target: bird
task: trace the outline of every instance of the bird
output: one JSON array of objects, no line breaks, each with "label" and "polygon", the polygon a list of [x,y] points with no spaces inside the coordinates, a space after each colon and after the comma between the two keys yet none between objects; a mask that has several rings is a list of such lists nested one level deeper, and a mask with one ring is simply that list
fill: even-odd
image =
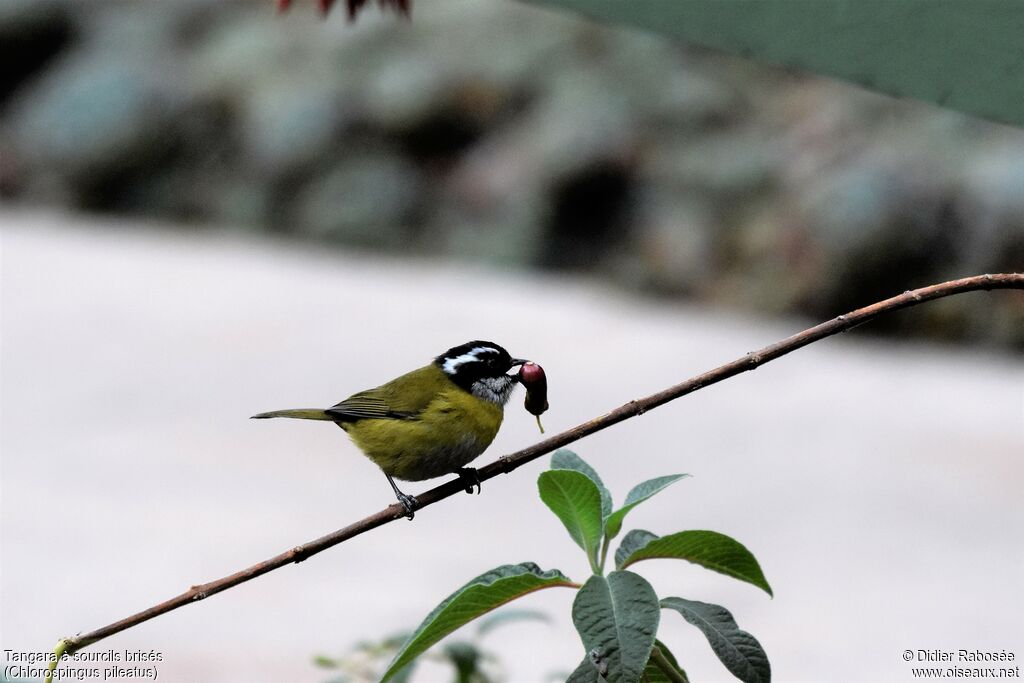
[{"label": "bird", "polygon": [[475,469],[465,466],[485,451],[497,434],[503,419],[503,409],[520,379],[518,374],[508,374],[511,369],[531,361],[512,357],[502,346],[490,341],[476,340],[450,348],[425,365],[374,388],[359,392],[326,409],[289,409],[254,414],[253,419],[284,418],[331,421],[343,429],[359,449],[383,471],[408,519],[412,520],[418,504],[415,498],[402,492],[394,480],[419,481],[456,473],[467,483],[467,492],[481,485]]}]

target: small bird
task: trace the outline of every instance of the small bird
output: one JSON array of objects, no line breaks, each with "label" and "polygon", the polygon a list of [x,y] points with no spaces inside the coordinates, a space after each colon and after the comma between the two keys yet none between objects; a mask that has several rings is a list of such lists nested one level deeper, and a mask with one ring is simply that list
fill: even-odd
[{"label": "small bird", "polygon": [[357,393],[327,409],[294,409],[273,411],[254,415],[256,419],[280,417],[332,421],[343,429],[357,446],[383,471],[409,519],[413,517],[418,501],[400,490],[393,480],[420,481],[457,472],[467,483],[467,492],[472,492],[472,485],[481,486],[475,469],[464,467],[484,452],[496,435],[503,420],[503,408],[520,378],[508,371],[529,361],[512,357],[504,348],[492,342],[477,340],[448,349],[427,365],[396,378],[378,387]]}]

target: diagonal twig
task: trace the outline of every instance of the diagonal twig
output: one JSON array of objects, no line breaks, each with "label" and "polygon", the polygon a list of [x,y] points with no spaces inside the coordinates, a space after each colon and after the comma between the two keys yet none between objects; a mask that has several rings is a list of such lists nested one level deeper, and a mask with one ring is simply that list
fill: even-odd
[{"label": "diagonal twig", "polygon": [[[910,307],[927,301],[970,291],[1000,289],[1024,289],[1024,272],[973,276],[916,289],[839,316],[652,395],[631,401],[605,414],[511,454],[504,456],[477,471],[481,482],[511,471],[541,456],[589,435],[693,392],[747,371],[814,342],[858,326],[884,313]],[[103,639],[173,610],[201,600],[291,563],[297,563],[349,539],[405,516],[405,508],[396,503],[359,521],[309,542],[295,547],[233,574],[207,583],[193,586],[182,594],[125,618],[89,632],[60,641],[55,651],[57,659]],[[460,478],[440,485],[417,496],[418,510],[461,492],[466,487]]]}]

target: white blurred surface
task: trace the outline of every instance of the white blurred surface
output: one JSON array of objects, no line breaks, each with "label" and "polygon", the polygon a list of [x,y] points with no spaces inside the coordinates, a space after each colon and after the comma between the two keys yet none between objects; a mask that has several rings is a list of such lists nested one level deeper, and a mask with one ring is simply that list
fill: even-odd
[{"label": "white blurred surface", "polygon": [[[240,235],[174,233],[58,216],[2,212],[2,532],[0,648],[47,652],[61,636],[88,631],[333,530],[393,502],[385,479],[331,424],[246,419],[260,410],[329,404],[421,364],[447,347],[475,338],[491,339],[545,366],[552,386],[546,428],[551,434],[798,331],[805,322],[769,323],[629,298],[596,282],[509,274],[482,268],[310,249],[249,240]],[[637,565],[662,593],[723,604],[765,646],[777,681],[912,680],[904,649],[1005,648],[1024,658],[1024,361],[969,350],[873,341],[860,331],[819,344],[593,436],[574,446],[600,472],[618,500],[639,480],[676,471],[694,474],[629,515],[626,526],[662,533],[700,527],[731,534],[756,553],[776,595],[774,601],[749,586],[677,561]],[[354,641],[414,626],[440,599],[474,575],[499,564],[528,560],[586,579],[583,556],[535,495],[535,480],[547,458],[486,484],[482,497],[460,496],[321,554],[135,628],[94,647],[161,651],[160,681],[324,681],[333,675],[311,664],[313,654],[340,655]],[[512,625],[489,636],[514,681],[536,681],[576,666],[583,653],[568,616],[572,593],[547,590],[522,603],[550,612],[554,626]],[[662,635],[695,681],[730,679],[697,631],[665,612]],[[477,465],[538,440],[535,423],[516,396],[497,441]],[[1000,293],[971,294],[980,305]]]}]

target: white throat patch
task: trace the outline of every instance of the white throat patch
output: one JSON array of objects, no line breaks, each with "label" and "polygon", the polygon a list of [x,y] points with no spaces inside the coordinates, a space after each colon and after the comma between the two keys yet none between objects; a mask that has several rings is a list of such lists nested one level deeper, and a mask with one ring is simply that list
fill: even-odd
[{"label": "white throat patch", "polygon": [[491,347],[482,346],[480,347],[475,347],[466,353],[456,357],[446,359],[442,367],[443,371],[449,375],[455,375],[459,366],[468,362],[474,362],[479,360],[479,355],[484,352],[488,352],[499,353]]},{"label": "white throat patch", "polygon": [[478,398],[489,401],[500,406],[504,406],[507,403],[516,384],[516,379],[508,375],[502,375],[497,377],[484,378],[473,383],[471,389],[471,393]]}]

